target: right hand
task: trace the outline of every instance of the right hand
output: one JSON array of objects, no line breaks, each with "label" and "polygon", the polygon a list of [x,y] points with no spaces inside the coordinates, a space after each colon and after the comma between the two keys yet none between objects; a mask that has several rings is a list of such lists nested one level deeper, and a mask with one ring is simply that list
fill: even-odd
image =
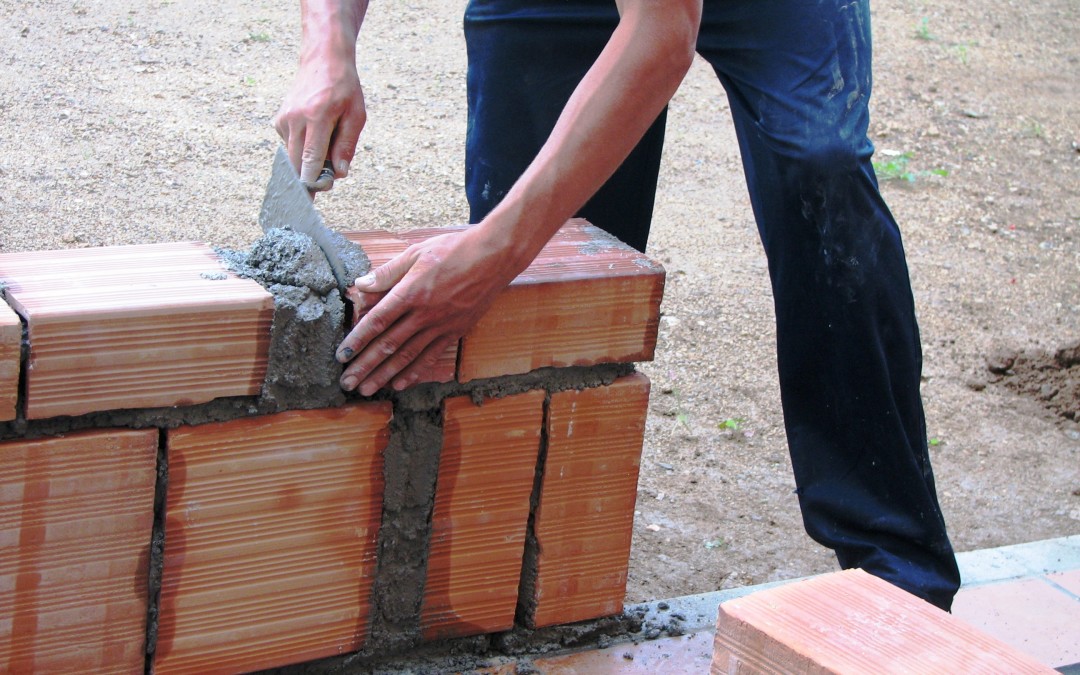
[{"label": "right hand", "polygon": [[284,142],[291,162],[297,168],[301,181],[310,187],[318,178],[326,159],[330,159],[336,180],[347,175],[354,156],[359,136],[366,122],[366,110],[363,93],[356,69],[354,52],[336,54],[316,49],[302,54],[299,68],[291,87],[274,119],[274,127]]}]

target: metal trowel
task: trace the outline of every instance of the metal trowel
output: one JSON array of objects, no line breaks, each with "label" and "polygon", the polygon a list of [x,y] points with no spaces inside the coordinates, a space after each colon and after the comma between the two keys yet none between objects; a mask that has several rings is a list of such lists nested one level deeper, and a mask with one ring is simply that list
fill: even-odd
[{"label": "metal trowel", "polygon": [[327,164],[312,191],[300,180],[283,147],[279,145],[273,161],[271,175],[260,211],[259,222],[264,231],[276,228],[288,228],[308,235],[315,241],[324,253],[341,288],[351,285],[352,279],[346,270],[346,264],[343,258],[343,245],[347,245],[343,236],[327,228],[313,203],[312,192],[327,188],[333,181],[333,173]]}]

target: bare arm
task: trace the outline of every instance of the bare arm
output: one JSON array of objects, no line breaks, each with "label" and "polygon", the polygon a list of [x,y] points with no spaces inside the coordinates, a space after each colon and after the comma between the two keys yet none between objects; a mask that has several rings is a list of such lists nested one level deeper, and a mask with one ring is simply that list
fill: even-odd
[{"label": "bare arm", "polygon": [[356,68],[356,41],[367,9],[368,0],[301,0],[302,35],[299,67],[290,90],[274,120],[274,126],[284,141],[291,161],[298,170],[302,181],[312,184],[318,176],[325,158],[331,160],[337,179],[347,175],[360,134],[366,122],[366,108]]},{"label": "bare arm", "polygon": [[389,291],[346,337],[338,351],[339,361],[350,362],[342,378],[342,386],[369,395],[389,382],[400,389],[412,383],[489,308],[499,292],[530,263],[554,232],[573,215],[619,166],[670,99],[692,63],[702,0],[625,0],[620,3],[621,20],[610,41],[570,99],[542,151],[498,206],[480,223],[462,233],[444,235],[411,249],[356,283],[359,290],[374,293]]}]

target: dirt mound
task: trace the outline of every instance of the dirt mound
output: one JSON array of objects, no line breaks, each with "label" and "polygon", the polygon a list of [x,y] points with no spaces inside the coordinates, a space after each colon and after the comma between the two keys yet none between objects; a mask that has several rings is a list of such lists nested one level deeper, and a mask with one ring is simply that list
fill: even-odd
[{"label": "dirt mound", "polygon": [[1052,352],[1040,349],[1017,351],[1005,349],[996,352],[987,357],[987,365],[990,375],[990,382],[1000,384],[1021,395],[1033,398],[1057,415],[1068,420],[1080,422],[1080,341]]}]

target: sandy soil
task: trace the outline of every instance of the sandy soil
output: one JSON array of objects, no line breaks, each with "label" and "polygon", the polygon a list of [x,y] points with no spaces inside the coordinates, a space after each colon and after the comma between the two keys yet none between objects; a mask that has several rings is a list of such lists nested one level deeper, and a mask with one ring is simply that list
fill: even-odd
[{"label": "sandy soil", "polygon": [[[877,57],[872,129],[887,197],[904,231],[925,344],[925,398],[939,493],[958,551],[1080,533],[1080,427],[1077,410],[1080,326],[1080,120],[1077,115],[1080,50],[1074,36],[1080,10],[1073,0],[934,4],[915,0],[881,0],[874,5]],[[23,3],[0,0],[0,141],[0,252],[184,240],[246,249],[258,234],[256,218],[276,139],[269,123],[294,71],[299,29],[295,3],[112,0]],[[803,535],[779,412],[771,296],[722,91],[704,64],[697,64],[673,102],[651,253],[670,272],[657,360],[642,367],[655,382],[642,467],[628,600],[666,597],[834,570],[833,556]],[[352,175],[318,203],[329,223],[343,229],[402,229],[463,222],[464,51],[460,28],[461,1],[433,0],[422,3],[373,3],[359,58],[371,118]]]}]

